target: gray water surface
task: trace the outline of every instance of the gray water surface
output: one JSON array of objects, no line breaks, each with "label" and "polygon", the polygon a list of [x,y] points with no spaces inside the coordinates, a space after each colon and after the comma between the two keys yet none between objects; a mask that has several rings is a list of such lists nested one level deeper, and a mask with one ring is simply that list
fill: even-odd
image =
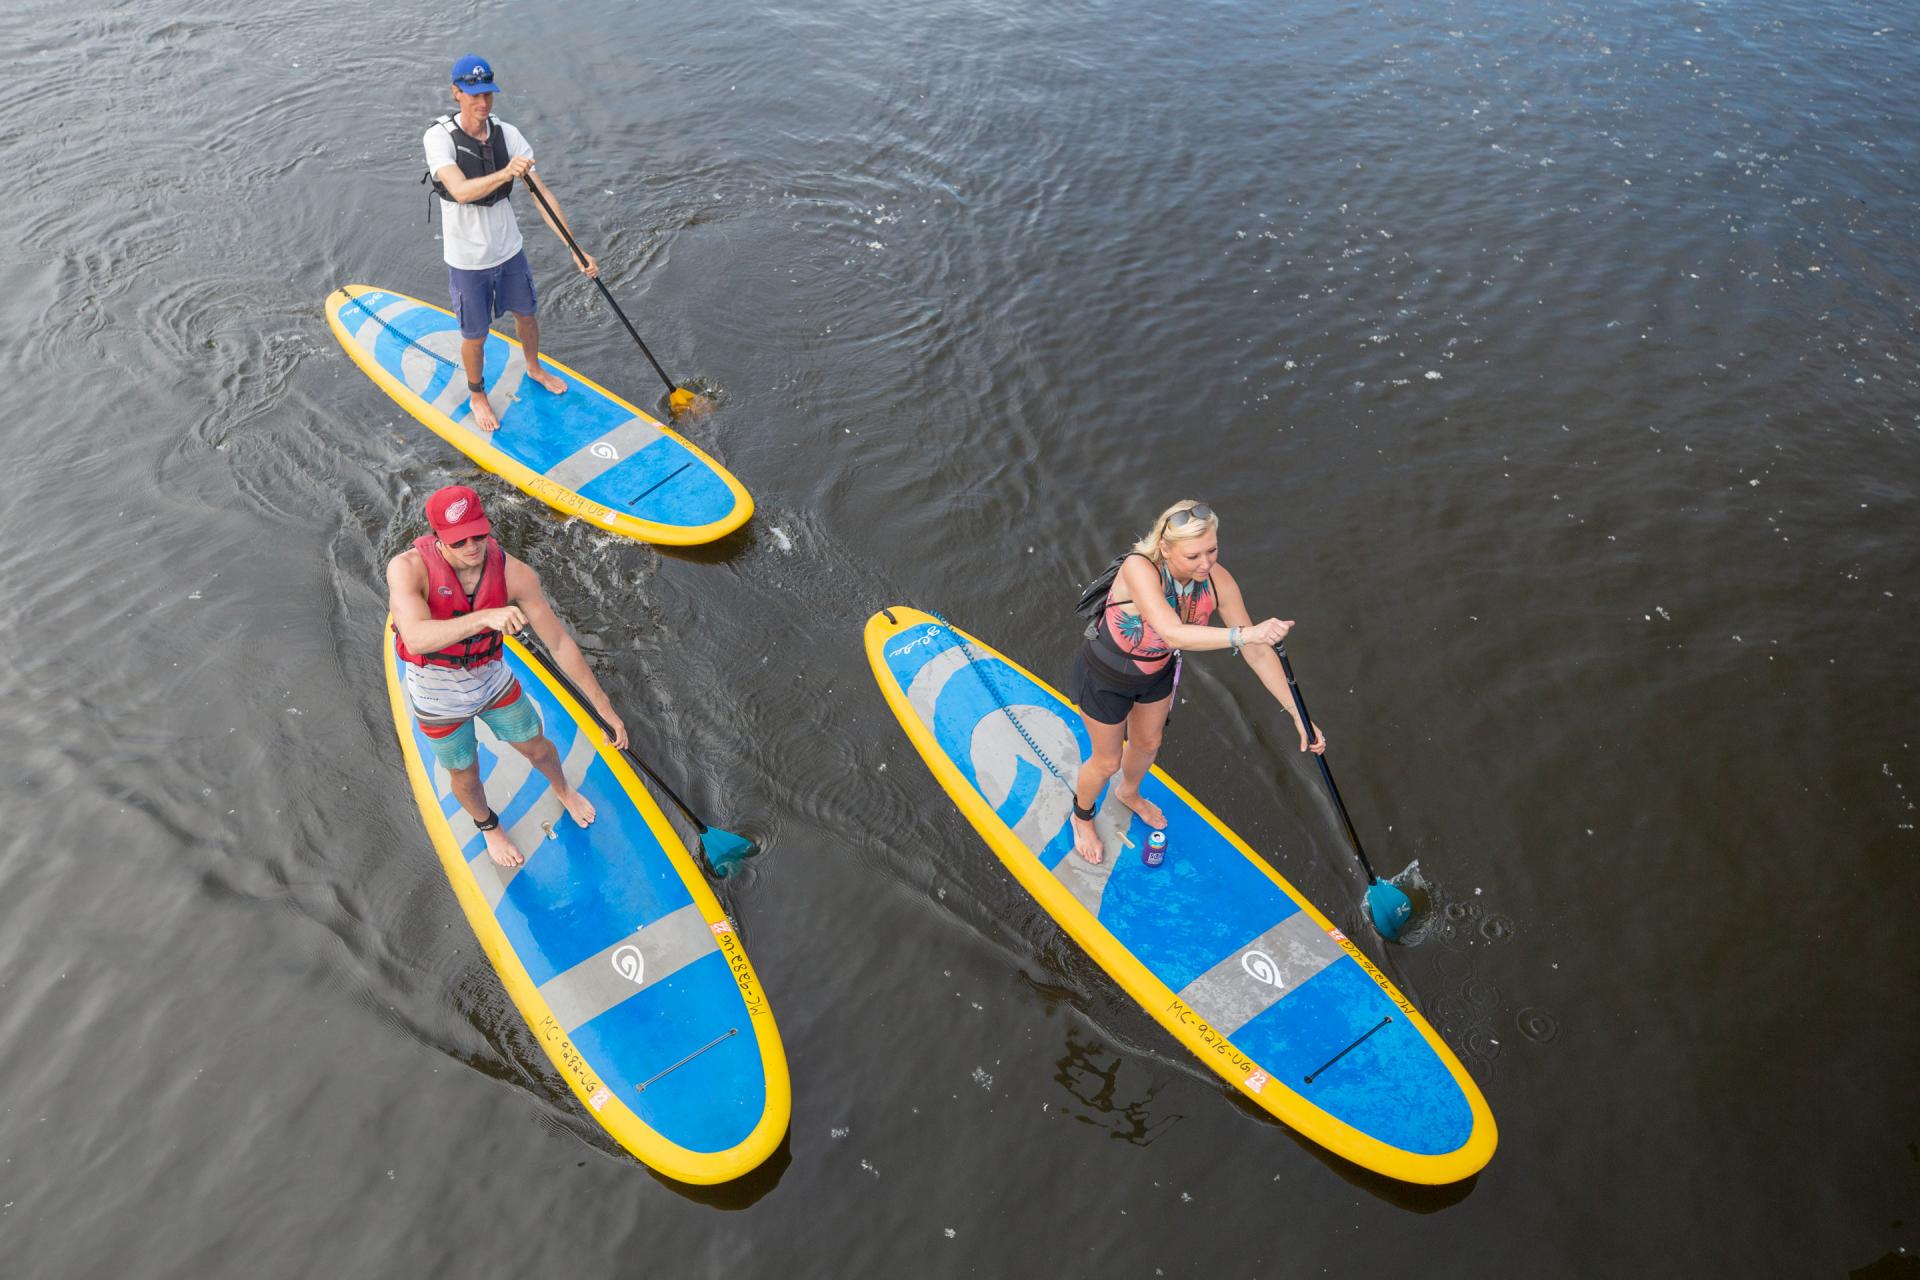
[{"label": "gray water surface", "polygon": [[[22,3],[9,21],[4,263],[4,724],[12,765],[0,784],[0,1242],[18,1276],[1084,1276],[1913,1274],[1920,1241],[1920,1036],[1914,1026],[1920,482],[1919,93],[1913,7],[1894,3],[1202,3],[424,6],[127,3],[108,8]],[[1433,901],[1409,947],[1372,938],[1337,822],[1258,682],[1221,656],[1192,661],[1161,762],[1369,949],[1458,1051],[1493,1105],[1502,1146],[1479,1179],[1437,1192],[1386,1184],[1258,1117],[1119,992],[1006,875],[914,756],[866,670],[859,628],[884,603],[934,608],[1058,683],[1072,654],[1077,587],[1170,501],[1190,495],[1221,511],[1223,553],[1259,615],[1299,620],[1289,647],[1362,836],[1383,871],[1417,865]],[[648,758],[717,824],[752,833],[766,853],[720,888],[769,991],[794,1072],[791,1142],[754,1179],[703,1193],[662,1182],[617,1149],[574,1102],[478,952],[408,795],[378,666],[385,562],[417,534],[425,494],[455,481],[482,489],[504,542],[538,569]],[[688,429],[756,494],[756,521],[718,548],[670,555],[568,522],[480,473],[387,400],[332,341],[320,303],[349,281],[439,298],[445,278],[417,176],[449,62],[483,50],[583,242],[669,371],[722,388],[724,410]],[[598,296],[525,210],[550,353],[642,402],[659,387]]]}]

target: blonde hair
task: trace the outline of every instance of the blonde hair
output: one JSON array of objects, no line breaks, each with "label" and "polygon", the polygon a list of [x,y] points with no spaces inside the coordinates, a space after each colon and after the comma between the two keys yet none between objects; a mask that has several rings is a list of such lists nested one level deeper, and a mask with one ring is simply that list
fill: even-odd
[{"label": "blonde hair", "polygon": [[1190,520],[1177,529],[1170,529],[1167,524],[1174,515],[1206,504],[1194,499],[1184,499],[1173,504],[1159,515],[1149,532],[1133,546],[1134,552],[1146,556],[1157,566],[1161,564],[1160,545],[1162,541],[1175,542],[1196,538],[1217,530],[1219,525],[1217,513],[1211,514],[1203,520]]}]

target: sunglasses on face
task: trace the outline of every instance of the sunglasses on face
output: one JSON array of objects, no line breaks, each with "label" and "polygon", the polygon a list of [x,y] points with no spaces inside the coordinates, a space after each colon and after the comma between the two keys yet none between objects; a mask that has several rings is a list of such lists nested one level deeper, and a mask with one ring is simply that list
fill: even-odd
[{"label": "sunglasses on face", "polygon": [[1167,529],[1180,529],[1190,523],[1197,522],[1203,523],[1213,518],[1214,513],[1210,507],[1204,504],[1197,504],[1189,508],[1175,512],[1167,518]]},{"label": "sunglasses on face", "polygon": [[463,549],[471,545],[482,541],[486,535],[475,535],[445,544],[452,549],[457,550]]}]

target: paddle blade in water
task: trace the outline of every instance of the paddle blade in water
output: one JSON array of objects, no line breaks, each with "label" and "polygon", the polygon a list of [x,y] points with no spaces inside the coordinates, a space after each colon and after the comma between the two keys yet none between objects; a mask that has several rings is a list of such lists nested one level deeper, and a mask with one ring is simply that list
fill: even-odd
[{"label": "paddle blade in water", "polygon": [[1382,937],[1390,941],[1396,940],[1412,914],[1412,904],[1407,894],[1389,882],[1377,879],[1369,885],[1366,896],[1369,913],[1376,929]]},{"label": "paddle blade in water", "polygon": [[725,878],[741,861],[756,854],[757,850],[751,841],[737,834],[716,828],[708,828],[701,837],[702,846],[715,877]]}]

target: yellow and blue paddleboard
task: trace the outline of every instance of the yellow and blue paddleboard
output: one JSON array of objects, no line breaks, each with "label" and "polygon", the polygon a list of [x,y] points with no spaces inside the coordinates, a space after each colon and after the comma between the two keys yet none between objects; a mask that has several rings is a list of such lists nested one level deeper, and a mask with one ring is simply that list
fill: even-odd
[{"label": "yellow and blue paddleboard", "polygon": [[325,305],[329,325],[355,363],[409,413],[479,465],[556,509],[636,540],[672,545],[711,543],[742,526],[753,514],[753,500],[737,480],[703,451],[649,415],[565,365],[543,355],[542,365],[569,384],[565,394],[550,393],[527,377],[520,344],[493,331],[486,336],[483,380],[501,426],[491,434],[472,429],[457,320],[446,310],[396,292],[350,284],[330,295]]},{"label": "yellow and blue paddleboard", "polygon": [[1072,853],[1071,782],[1092,746],[1076,709],[1050,686],[979,641],[930,614],[897,606],[871,617],[864,631],[868,658],[884,696],[936,778],[1011,872],[1061,926],[1158,1022],[1254,1104],[1333,1152],[1365,1168],[1408,1182],[1443,1185],[1471,1176],[1485,1166],[1496,1145],[1495,1123],[1481,1093],[1445,1042],[1359,948],[1238,837],[1160,769],[1152,770],[1141,791],[1167,814],[1168,851],[1161,867],[1147,867],[1140,854],[1148,828],[1106,789],[1096,807],[1106,860],[1092,865]]},{"label": "yellow and blue paddleboard", "polygon": [[527,860],[517,869],[494,865],[409,710],[390,619],[382,634],[390,700],[406,768],[428,832],[470,924],[534,1036],[590,1115],[623,1147],[656,1171],[683,1182],[706,1185],[735,1179],[760,1165],[778,1146],[788,1127],[792,1100],[786,1060],[772,1013],[738,934],[710,890],[697,864],[629,765],[607,745],[585,710],[510,636],[505,659],[540,712],[545,732],[562,757],[564,774],[598,811],[594,824],[580,829],[564,812],[546,780],[517,752],[478,726],[480,769],[489,802]]}]

